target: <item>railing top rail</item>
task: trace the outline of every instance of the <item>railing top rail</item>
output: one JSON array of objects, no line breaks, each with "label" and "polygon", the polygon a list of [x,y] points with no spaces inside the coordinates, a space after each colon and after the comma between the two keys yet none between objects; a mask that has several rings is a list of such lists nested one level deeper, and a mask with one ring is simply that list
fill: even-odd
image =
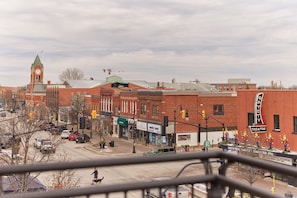
[{"label": "railing top rail", "polygon": [[285,165],[271,162],[272,161],[267,161],[262,159],[250,157],[248,156],[240,155],[229,153],[224,152],[219,150],[217,154],[222,158],[224,158],[228,160],[228,162],[236,162],[252,166],[260,168],[271,171],[271,172],[280,173],[284,175],[289,175],[295,177],[297,177],[297,168],[292,166]]},{"label": "railing top rail", "polygon": [[[274,172],[297,177],[297,171],[296,167],[292,167],[271,162],[256,158],[218,151],[209,151],[207,152],[199,152],[195,153],[193,152],[179,154],[158,156],[147,156],[125,157],[101,159],[87,161],[61,162],[38,164],[19,165],[9,166],[2,166],[0,170],[0,176],[14,174],[18,174],[30,172],[41,172],[72,169],[80,169],[94,167],[108,167],[126,165],[131,165],[155,163],[167,162],[186,161],[195,162],[199,160],[202,162],[210,162],[214,159],[220,162],[220,159],[224,159],[222,166],[225,168],[229,165],[236,162],[260,168]],[[41,197],[45,198],[62,197],[66,197],[107,193],[120,192],[125,192],[129,190],[143,189],[158,187],[183,184],[208,183],[217,184],[224,186],[229,186],[236,189],[239,189],[245,192],[251,192],[251,194],[261,197],[270,197],[272,198],[277,197],[260,189],[256,189],[240,183],[223,175],[213,174],[204,175],[176,178],[168,180],[149,182],[151,181],[139,181],[132,183],[122,183],[110,185],[102,185],[94,187],[89,187],[76,189],[60,190],[56,191],[56,190],[45,192],[29,193],[15,194],[7,196],[5,195],[0,197],[26,198],[27,197],[34,198]]]},{"label": "railing top rail", "polygon": [[191,184],[209,182],[213,181],[216,179],[215,175],[205,175],[197,177],[198,176],[185,177],[170,179],[155,181],[154,182],[150,181],[140,181],[132,183],[121,183],[109,185],[105,185],[103,184],[99,186],[93,187],[88,187],[73,189],[56,190],[45,192],[24,193],[20,194],[12,194],[1,196],[1,198],[41,198],[39,197],[46,198],[65,197],[80,196],[84,196],[97,194],[101,194],[121,192],[126,192],[126,191],[143,189],[158,188],[168,186],[176,186],[180,184]]},{"label": "railing top rail", "polygon": [[0,170],[0,175],[6,175],[22,173],[31,172],[43,172],[57,170],[76,169],[80,169],[94,167],[98,167],[128,165],[147,164],[151,163],[166,162],[182,161],[187,160],[199,160],[203,161],[213,159],[225,159],[229,162],[237,162],[253,166],[274,172],[292,176],[297,177],[297,170],[295,167],[274,163],[260,159],[247,156],[232,154],[234,153],[228,153],[221,151],[207,151],[209,152],[185,153],[179,153],[174,155],[152,156],[121,157],[117,158],[83,161],[75,161],[64,163],[57,162],[53,163],[43,163],[22,165],[8,166],[2,166]]},{"label": "railing top rail", "polygon": [[94,167],[99,167],[127,165],[145,164],[163,162],[169,162],[189,160],[206,160],[212,158],[219,158],[219,153],[214,151],[212,152],[186,153],[180,153],[172,155],[148,156],[124,157],[115,158],[101,159],[85,161],[76,161],[66,162],[44,163],[32,164],[9,166],[5,166],[1,167],[0,171],[0,175],[6,175],[19,173],[32,172],[39,172],[39,171],[43,172],[56,170],[77,169],[87,168]]}]

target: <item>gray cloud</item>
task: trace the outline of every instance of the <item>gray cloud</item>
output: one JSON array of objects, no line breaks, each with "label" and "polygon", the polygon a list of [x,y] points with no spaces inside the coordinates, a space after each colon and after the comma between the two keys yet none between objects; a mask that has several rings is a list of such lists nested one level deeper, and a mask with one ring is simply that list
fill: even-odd
[{"label": "gray cloud", "polygon": [[67,1],[51,0],[29,0],[25,1],[17,0],[5,0],[0,2],[0,85],[24,85],[30,82],[30,67],[38,53],[45,68],[45,79],[54,82],[58,82],[58,74],[69,67],[75,67],[83,69],[86,77],[93,77],[102,81],[106,77],[106,73],[102,72],[102,68],[111,68],[114,75],[119,75],[126,79],[169,82],[174,78],[178,81],[190,81],[197,79],[203,82],[226,82],[228,78],[251,78],[253,82],[263,85],[269,85],[271,80],[280,81],[287,87],[297,83],[294,75],[297,69],[295,65],[297,59],[295,54],[297,39],[296,17],[297,2],[288,0],[284,1],[229,0],[225,1],[167,0],[160,1],[112,0],[107,1],[87,0],[71,0]]}]

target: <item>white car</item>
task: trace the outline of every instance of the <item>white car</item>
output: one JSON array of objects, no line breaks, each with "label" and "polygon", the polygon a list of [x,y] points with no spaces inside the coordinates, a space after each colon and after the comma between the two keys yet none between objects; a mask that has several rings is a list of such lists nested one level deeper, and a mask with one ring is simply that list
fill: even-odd
[{"label": "white car", "polygon": [[69,130],[63,130],[60,136],[61,136],[61,139],[68,139],[68,138],[71,133],[71,131]]},{"label": "white car", "polygon": [[34,146],[35,148],[40,149],[42,141],[49,139],[47,138],[41,137],[37,137],[36,139],[35,137]]}]

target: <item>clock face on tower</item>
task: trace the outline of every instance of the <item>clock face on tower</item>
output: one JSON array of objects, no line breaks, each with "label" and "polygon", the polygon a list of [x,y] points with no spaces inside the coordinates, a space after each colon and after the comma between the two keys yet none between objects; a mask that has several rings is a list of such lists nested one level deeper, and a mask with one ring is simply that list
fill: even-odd
[{"label": "clock face on tower", "polygon": [[35,72],[35,74],[40,75],[41,71],[40,69],[36,69]]}]

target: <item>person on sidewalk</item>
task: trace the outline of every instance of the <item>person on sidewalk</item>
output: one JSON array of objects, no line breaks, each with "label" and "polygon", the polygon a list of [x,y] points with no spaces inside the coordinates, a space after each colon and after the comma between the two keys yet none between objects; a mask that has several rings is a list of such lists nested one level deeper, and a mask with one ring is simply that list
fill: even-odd
[{"label": "person on sidewalk", "polygon": [[104,175],[102,178],[98,179],[98,171],[96,167],[95,166],[93,173],[90,175],[94,175],[94,177],[92,181],[92,185],[94,185],[94,183],[101,183],[104,178]]}]

